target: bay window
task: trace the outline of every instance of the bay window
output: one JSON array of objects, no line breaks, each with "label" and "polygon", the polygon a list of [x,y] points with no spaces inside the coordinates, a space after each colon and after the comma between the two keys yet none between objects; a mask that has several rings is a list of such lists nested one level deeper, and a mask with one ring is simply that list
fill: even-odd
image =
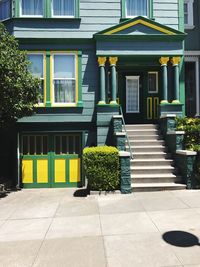
[{"label": "bay window", "polygon": [[126,17],[145,16],[147,16],[148,12],[148,0],[125,0],[125,7]]},{"label": "bay window", "polygon": [[43,104],[44,102],[44,55],[42,54],[28,54],[28,60],[32,63],[29,66],[29,70],[33,75],[35,77],[39,78],[41,80],[40,89],[40,93],[41,97],[39,103],[39,104]]},{"label": "bay window", "polygon": [[55,17],[74,17],[75,15],[75,0],[52,0],[52,15]]},{"label": "bay window", "polygon": [[76,85],[77,87],[76,80],[76,55],[74,54],[55,54],[57,53],[53,54],[53,103],[56,104],[64,104],[62,103],[71,104],[75,104],[76,102]]},{"label": "bay window", "polygon": [[10,0],[3,0],[1,1],[0,2],[0,20],[4,20],[10,18],[11,4]]},{"label": "bay window", "polygon": [[42,17],[43,15],[43,0],[21,0],[21,16],[33,16]]}]

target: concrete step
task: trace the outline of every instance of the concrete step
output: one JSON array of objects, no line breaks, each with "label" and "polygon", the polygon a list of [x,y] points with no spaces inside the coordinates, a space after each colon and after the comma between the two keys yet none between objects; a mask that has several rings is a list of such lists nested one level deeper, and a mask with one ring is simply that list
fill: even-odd
[{"label": "concrete step", "polygon": [[186,189],[186,185],[178,183],[173,183],[174,182],[170,183],[145,183],[147,184],[139,183],[132,183],[132,190],[133,192],[137,192],[158,191],[175,190]]},{"label": "concrete step", "polygon": [[142,135],[159,135],[159,131],[155,129],[146,130],[142,129],[144,130],[128,130],[127,128],[127,132],[128,136],[140,135],[144,136]]},{"label": "concrete step", "polygon": [[155,146],[160,145],[164,146],[165,144],[166,143],[162,140],[133,140],[129,139],[130,145],[137,146]]},{"label": "concrete step", "polygon": [[169,159],[165,159],[161,158],[162,159],[135,159],[131,160],[131,166],[135,166],[139,167],[146,166],[173,166],[174,164],[173,160]]},{"label": "concrete step", "polygon": [[[138,152],[143,152],[143,153],[147,152],[151,153],[152,152],[165,152],[167,150],[165,146],[160,145],[152,146],[147,146],[143,145],[145,146],[131,146],[131,148],[133,152],[133,153]],[[126,147],[127,151],[129,148],[127,145]]]},{"label": "concrete step", "polygon": [[156,135],[128,135],[130,141],[131,140],[137,141],[146,140],[156,140],[154,141],[159,140],[163,140],[163,137],[159,135],[155,134]]},{"label": "concrete step", "polygon": [[182,179],[181,176],[172,174],[139,174],[133,174],[135,175],[131,175],[131,179],[132,183],[159,183],[176,182],[181,182]]},{"label": "concrete step", "polygon": [[170,166],[141,166],[137,167],[133,166],[132,168],[131,166],[131,174],[134,175],[146,175],[150,174],[153,175],[158,174],[156,175],[167,174],[173,174],[177,173],[177,171],[174,167]]},{"label": "concrete step", "polygon": [[170,153],[162,152],[134,152],[133,157],[134,155],[134,159],[158,159],[156,160],[165,159],[171,159],[171,155]]},{"label": "concrete step", "polygon": [[129,130],[145,130],[158,129],[158,125],[156,124],[136,124],[132,125],[126,125],[126,129]]}]

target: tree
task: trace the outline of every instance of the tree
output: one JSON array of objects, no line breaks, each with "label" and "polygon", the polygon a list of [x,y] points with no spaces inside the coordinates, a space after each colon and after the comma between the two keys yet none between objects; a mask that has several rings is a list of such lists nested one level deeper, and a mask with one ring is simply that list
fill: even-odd
[{"label": "tree", "polygon": [[31,115],[33,112],[36,104],[38,103],[40,94],[39,93],[40,84],[40,80],[32,76],[28,69],[30,63],[27,59],[25,51],[20,51],[18,43],[14,36],[10,35],[7,31],[2,23],[0,23],[0,128],[10,125],[16,121],[17,119],[27,115]]}]

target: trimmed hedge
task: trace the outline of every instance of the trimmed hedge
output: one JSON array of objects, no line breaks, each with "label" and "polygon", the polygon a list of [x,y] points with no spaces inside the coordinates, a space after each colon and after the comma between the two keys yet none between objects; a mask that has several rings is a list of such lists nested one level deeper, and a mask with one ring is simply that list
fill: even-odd
[{"label": "trimmed hedge", "polygon": [[118,150],[114,147],[104,146],[98,146],[100,147],[95,147],[85,148],[83,151],[83,160],[85,171],[85,173],[88,179],[89,188],[92,190],[107,191],[111,191],[115,190],[119,188],[120,181],[119,176],[119,154]]}]

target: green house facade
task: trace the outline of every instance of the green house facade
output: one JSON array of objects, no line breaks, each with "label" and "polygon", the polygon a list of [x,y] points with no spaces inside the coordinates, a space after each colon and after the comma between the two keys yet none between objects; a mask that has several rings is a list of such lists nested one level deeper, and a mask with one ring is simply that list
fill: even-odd
[{"label": "green house facade", "polygon": [[8,29],[17,39],[22,50],[27,50],[28,58],[31,62],[30,70],[33,74],[41,79],[41,90],[42,98],[34,115],[19,119],[16,124],[16,150],[17,182],[18,186],[26,188],[41,187],[70,187],[83,186],[85,182],[81,155],[84,147],[98,145],[113,145],[112,130],[112,117],[123,113],[126,124],[132,124],[157,123],[160,116],[172,113],[181,116],[185,114],[185,82],[184,41],[186,37],[184,29],[184,0],[116,0],[67,0],[32,0],[2,0],[0,4],[0,18]]},{"label": "green house facade", "polygon": [[200,59],[200,23],[199,19],[200,11],[200,4],[198,0],[188,0],[184,2],[185,24],[185,31],[187,34],[185,41],[185,84],[186,100],[185,105],[186,103],[186,116],[199,116],[200,112],[200,108],[199,101],[200,97],[199,93],[200,83],[200,73],[199,69]]}]

